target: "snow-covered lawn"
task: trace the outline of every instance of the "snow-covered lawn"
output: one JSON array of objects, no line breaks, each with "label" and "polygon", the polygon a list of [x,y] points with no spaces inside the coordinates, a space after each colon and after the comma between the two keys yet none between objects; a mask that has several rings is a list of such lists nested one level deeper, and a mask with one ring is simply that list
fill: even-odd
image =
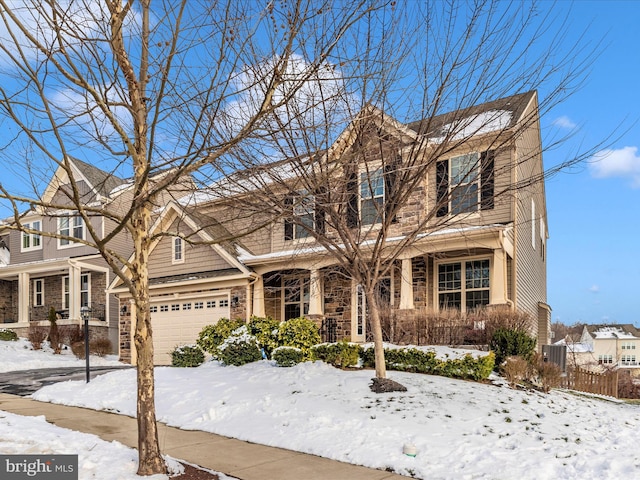
[{"label": "snow-covered lawn", "polygon": [[[85,367],[85,360],[76,358],[69,348],[65,349],[58,355],[54,355],[52,349],[48,347],[48,342],[45,342],[42,350],[33,350],[29,341],[23,338],[21,338],[16,341],[0,341],[0,372],[7,372],[11,371],[63,367]],[[111,355],[104,357],[99,357],[91,354],[90,359],[90,365],[95,366],[111,366],[122,365],[118,360],[117,355]]]},{"label": "snow-covered lawn", "polygon": [[[604,479],[635,478],[640,467],[640,453],[634,448],[640,441],[640,406],[556,391],[549,394],[513,390],[498,381],[494,384],[483,384],[417,374],[389,372],[389,377],[409,387],[406,393],[373,394],[368,390],[372,371],[342,371],[321,363],[307,363],[290,368],[278,368],[268,360],[240,367],[226,367],[212,361],[192,370],[166,367],[156,369],[158,418],[170,425],[213,432],[259,443],[287,448],[427,479]],[[103,375],[88,383],[71,381],[45,387],[32,396],[39,400],[108,410],[134,416],[135,371],[124,370]],[[22,427],[0,428],[0,450],[9,442],[20,442]],[[402,454],[403,444],[414,443],[418,452],[415,459]],[[78,453],[81,445],[70,442],[70,451]],[[67,434],[55,431],[63,444]],[[10,421],[17,422],[14,416],[7,415]]]}]

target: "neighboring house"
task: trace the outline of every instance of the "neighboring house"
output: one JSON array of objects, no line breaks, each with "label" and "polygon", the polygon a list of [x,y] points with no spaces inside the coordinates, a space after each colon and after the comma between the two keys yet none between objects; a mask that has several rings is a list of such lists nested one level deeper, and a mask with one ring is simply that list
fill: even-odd
[{"label": "neighboring house", "polygon": [[590,359],[581,361],[581,365],[586,365],[600,369],[607,369],[616,368],[633,370],[634,375],[640,374],[640,330],[630,324],[604,324],[600,325],[585,325],[580,339],[580,343],[589,347],[590,351],[584,356]]},{"label": "neighboring house", "polygon": [[[44,233],[26,233],[9,228],[14,219],[7,219],[0,228],[0,320],[5,328],[15,330],[20,336],[27,336],[29,326],[48,326],[48,316],[51,306],[56,310],[59,325],[81,325],[81,307],[90,308],[90,329],[92,337],[108,337],[117,350],[119,335],[119,303],[114,295],[106,291],[115,276],[96,249],[73,240],[49,237],[44,234],[48,232],[88,241],[91,237],[83,220],[70,205],[68,184],[70,180],[65,169],[59,166],[43,193],[43,201],[60,207],[56,209],[33,208],[21,216],[21,222],[26,228]],[[116,213],[132,194],[131,185],[126,180],[105,172],[94,166],[73,158],[69,158],[75,181],[82,195],[82,201],[88,206],[98,206]],[[96,215],[91,217],[91,226],[104,236],[113,231],[117,224],[113,219]],[[125,258],[131,253],[131,245],[124,232],[115,236],[109,246]]]},{"label": "neighboring house", "polygon": [[[550,343],[550,309],[546,303],[546,244],[548,236],[537,93],[529,92],[474,107],[470,119],[483,115],[499,115],[501,128],[520,133],[494,151],[496,132],[481,130],[453,154],[436,163],[394,221],[389,241],[398,241],[424,213],[438,204],[438,216],[450,219],[447,228],[434,231],[428,227],[394,264],[389,275],[379,285],[380,294],[387,306],[402,315],[454,307],[468,313],[482,306],[515,309],[531,314],[531,330],[540,345]],[[236,241],[227,241],[249,216],[223,208],[204,194],[201,198],[169,203],[156,221],[154,232],[180,231],[179,237],[163,236],[152,247],[149,263],[152,320],[157,363],[169,363],[169,351],[177,345],[194,342],[200,329],[222,317],[248,319],[253,315],[284,320],[304,315],[317,321],[326,340],[348,338],[359,343],[369,340],[367,307],[361,287],[341,271],[334,260],[305,230],[285,219],[260,228]],[[131,336],[135,323],[128,292],[116,280],[109,289],[120,298],[120,355],[125,362],[134,359]],[[379,113],[375,133],[390,138],[402,136],[404,142],[420,142],[420,122],[404,125]],[[374,195],[360,195],[353,208],[361,226],[372,222],[370,202],[384,202],[387,181],[379,181]],[[292,210],[291,214],[306,217],[308,228],[328,228],[310,204],[305,208]],[[467,202],[455,196],[457,191],[475,192],[478,201]],[[349,148],[351,125],[338,139]],[[439,205],[442,193],[452,197],[445,205]],[[470,184],[461,189],[455,178],[463,178]],[[446,127],[446,115],[435,120]],[[356,185],[356,192],[373,191]],[[478,171],[463,172],[468,167]],[[511,189],[516,181],[521,187]]]}]

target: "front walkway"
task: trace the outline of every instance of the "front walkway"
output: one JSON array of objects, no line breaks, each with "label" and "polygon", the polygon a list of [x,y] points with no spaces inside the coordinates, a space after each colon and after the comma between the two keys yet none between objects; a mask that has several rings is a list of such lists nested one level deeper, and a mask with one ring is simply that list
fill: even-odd
[{"label": "front walkway", "polygon": [[[159,439],[162,452],[175,458],[244,480],[263,480],[267,479],[290,480],[400,480],[409,478],[383,471],[366,468],[298,452],[255,444],[200,431],[186,431],[159,423]],[[41,402],[9,394],[0,393],[0,410],[26,416],[44,416],[48,422],[60,427],[96,435],[107,441],[117,441],[130,447],[137,448],[137,428],[135,419],[126,416],[80,408]]]}]

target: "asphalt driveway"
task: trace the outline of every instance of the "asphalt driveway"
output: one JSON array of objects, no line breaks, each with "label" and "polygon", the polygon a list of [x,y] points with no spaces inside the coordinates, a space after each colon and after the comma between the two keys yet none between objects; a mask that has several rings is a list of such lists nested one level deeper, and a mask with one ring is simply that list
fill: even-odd
[{"label": "asphalt driveway", "polygon": [[[86,372],[84,367],[63,367],[61,368],[53,368],[26,370],[0,373],[0,393],[4,393],[22,396],[28,396],[44,386],[68,380],[86,380]],[[92,379],[102,374],[121,369],[134,368],[131,366],[124,365],[107,367],[103,366],[90,367],[90,378]]]}]

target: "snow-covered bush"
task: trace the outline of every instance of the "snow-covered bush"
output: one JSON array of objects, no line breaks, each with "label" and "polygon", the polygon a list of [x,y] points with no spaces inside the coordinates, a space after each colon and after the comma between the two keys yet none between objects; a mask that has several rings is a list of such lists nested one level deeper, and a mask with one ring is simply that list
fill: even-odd
[{"label": "snow-covered bush", "polygon": [[305,359],[304,353],[299,348],[286,346],[282,346],[276,348],[272,353],[272,359],[275,360],[277,365],[281,367],[291,367],[299,363],[302,363]]},{"label": "snow-covered bush", "polygon": [[225,364],[238,366],[257,361],[262,359],[262,354],[255,336],[250,334],[246,325],[244,325],[233,331],[231,335],[226,338],[218,347],[216,357]]},{"label": "snow-covered bush", "polygon": [[244,325],[243,321],[238,319],[232,320],[225,318],[221,318],[216,324],[205,326],[200,333],[197,340],[197,345],[205,352],[209,353],[215,358],[217,358],[218,351],[218,347],[231,335],[233,331]]},{"label": "snow-covered bush", "polygon": [[2,328],[1,330],[0,328],[0,340],[5,341],[17,341],[18,337],[15,331]]},{"label": "snow-covered bush", "polygon": [[202,350],[195,344],[189,345],[177,346],[171,353],[172,365],[178,367],[196,367],[202,364],[205,358]]}]

